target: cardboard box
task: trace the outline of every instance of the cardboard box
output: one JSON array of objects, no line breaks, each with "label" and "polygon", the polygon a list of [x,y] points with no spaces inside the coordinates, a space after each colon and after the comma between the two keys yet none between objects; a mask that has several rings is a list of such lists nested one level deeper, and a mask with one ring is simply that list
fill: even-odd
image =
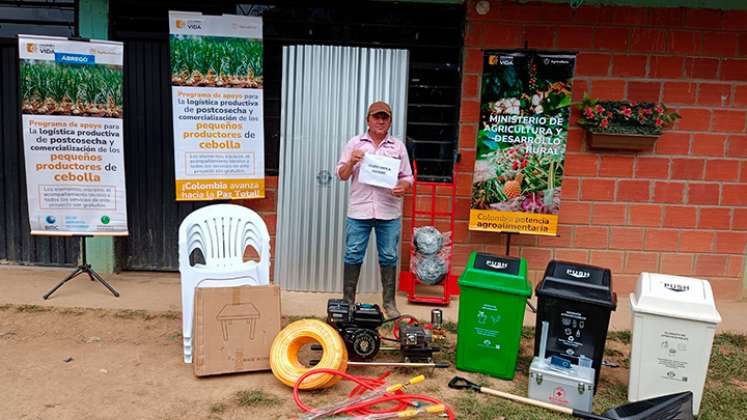
[{"label": "cardboard box", "polygon": [[269,356],[272,342],[281,328],[280,292],[278,286],[248,286],[209,288],[197,288],[195,296],[194,327],[194,352],[193,369],[196,376],[263,370],[270,369]]}]

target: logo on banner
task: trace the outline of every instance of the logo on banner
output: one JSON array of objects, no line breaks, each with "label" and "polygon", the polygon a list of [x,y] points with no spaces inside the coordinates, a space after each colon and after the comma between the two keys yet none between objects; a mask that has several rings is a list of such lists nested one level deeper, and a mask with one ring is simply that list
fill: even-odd
[{"label": "logo on banner", "polygon": [[46,220],[47,224],[54,224],[56,222],[56,218],[54,216],[50,215],[48,215],[45,220]]},{"label": "logo on banner", "polygon": [[54,45],[46,44],[38,45],[32,42],[26,43],[26,51],[31,54],[38,52],[44,54],[55,54]]},{"label": "logo on banner", "polygon": [[186,25],[186,28],[194,30],[198,30],[202,29],[201,21],[199,20],[190,20],[186,21],[179,19],[177,19],[175,23],[177,29],[183,29]]},{"label": "logo on banner", "polygon": [[89,53],[93,55],[116,55],[120,54],[120,52],[114,49],[113,49],[112,49],[91,48],[90,50],[89,48]]}]

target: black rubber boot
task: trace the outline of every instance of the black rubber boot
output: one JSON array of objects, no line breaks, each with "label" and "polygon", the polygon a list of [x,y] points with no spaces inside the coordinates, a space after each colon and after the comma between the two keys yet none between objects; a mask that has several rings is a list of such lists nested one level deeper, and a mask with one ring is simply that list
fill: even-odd
[{"label": "black rubber boot", "polygon": [[351,264],[345,263],[344,266],[343,289],[343,299],[351,305],[355,303],[355,298],[357,287],[361,266],[361,264]]},{"label": "black rubber boot", "polygon": [[387,319],[398,318],[400,314],[396,306],[396,301],[395,297],[396,291],[396,266],[390,266],[384,267],[380,267],[382,287],[383,308]]}]

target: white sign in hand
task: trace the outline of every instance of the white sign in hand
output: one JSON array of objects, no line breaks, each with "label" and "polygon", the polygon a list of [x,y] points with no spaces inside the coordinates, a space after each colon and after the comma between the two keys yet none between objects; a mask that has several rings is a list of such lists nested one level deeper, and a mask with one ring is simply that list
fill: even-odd
[{"label": "white sign in hand", "polygon": [[391,189],[395,187],[397,183],[401,160],[369,153],[366,153],[362,159],[358,177],[358,181],[364,184]]}]

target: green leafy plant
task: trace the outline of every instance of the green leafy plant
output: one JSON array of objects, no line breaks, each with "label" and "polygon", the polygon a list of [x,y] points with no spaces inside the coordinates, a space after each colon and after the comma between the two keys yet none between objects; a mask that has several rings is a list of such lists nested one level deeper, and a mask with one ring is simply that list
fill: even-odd
[{"label": "green leafy plant", "polygon": [[248,88],[261,88],[263,83],[263,45],[261,40],[239,38],[179,36],[172,35],[170,39],[172,81],[172,85],[191,86],[225,87]]},{"label": "green leafy plant", "polygon": [[26,114],[93,116],[122,118],[123,86],[122,67],[111,65],[73,65],[27,60],[21,60],[21,75],[22,111]]},{"label": "green leafy plant", "polygon": [[613,101],[602,101],[585,96],[578,107],[581,113],[578,124],[590,131],[597,133],[607,133],[653,135],[660,135],[663,129],[681,117],[678,113],[671,111],[663,104],[658,104],[647,102]]}]

